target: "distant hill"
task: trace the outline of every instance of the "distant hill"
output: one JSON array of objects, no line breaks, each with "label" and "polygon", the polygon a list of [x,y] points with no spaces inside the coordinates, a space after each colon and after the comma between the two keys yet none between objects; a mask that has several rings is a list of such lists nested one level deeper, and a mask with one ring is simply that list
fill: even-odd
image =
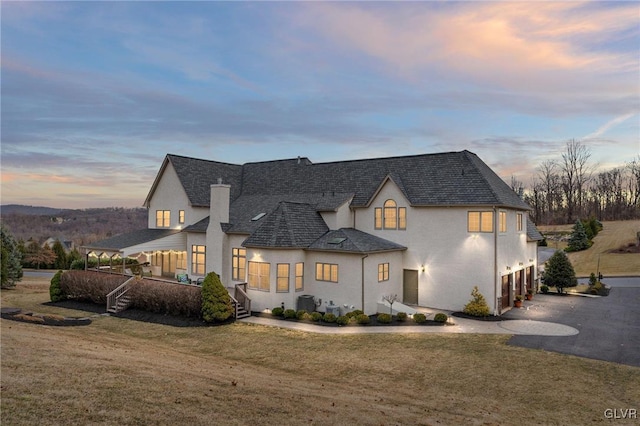
[{"label": "distant hill", "polygon": [[5,226],[17,240],[27,241],[33,239],[40,243],[50,237],[73,241],[76,246],[81,246],[113,236],[148,227],[148,214],[145,208],[125,208],[119,207],[83,209],[77,210],[15,205],[2,205],[0,209],[0,219]]},{"label": "distant hill", "polygon": [[38,215],[56,215],[63,211],[68,209],[60,209],[47,207],[37,206],[18,205],[14,204],[7,205],[0,205],[0,215],[13,214]]}]

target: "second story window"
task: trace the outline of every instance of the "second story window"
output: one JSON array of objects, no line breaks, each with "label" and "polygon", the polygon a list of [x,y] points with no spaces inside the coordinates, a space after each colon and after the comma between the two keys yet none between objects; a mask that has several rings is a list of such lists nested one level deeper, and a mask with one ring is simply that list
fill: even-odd
[{"label": "second story window", "polygon": [[507,216],[506,212],[502,211],[500,211],[499,214],[499,220],[500,232],[502,233],[506,233],[507,231]]},{"label": "second story window", "polygon": [[156,213],[156,227],[160,228],[163,227],[167,228],[170,227],[170,210],[157,210]]},{"label": "second story window", "polygon": [[517,213],[516,216],[516,231],[520,232],[523,231],[524,227],[523,226],[523,214],[521,213]]},{"label": "second story window", "polygon": [[489,233],[493,232],[493,212],[489,211],[468,211],[468,232],[485,232]]},{"label": "second story window", "polygon": [[179,222],[180,224],[184,224],[185,222],[185,211],[183,210],[179,210]]},{"label": "second story window", "polygon": [[385,202],[383,208],[374,208],[374,229],[394,229],[405,230],[407,226],[406,207],[398,207],[395,201],[390,199]]}]

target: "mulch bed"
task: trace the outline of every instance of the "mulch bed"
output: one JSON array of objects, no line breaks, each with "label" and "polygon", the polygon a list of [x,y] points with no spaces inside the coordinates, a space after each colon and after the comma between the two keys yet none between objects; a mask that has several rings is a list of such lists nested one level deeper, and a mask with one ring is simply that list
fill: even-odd
[{"label": "mulch bed", "polygon": [[444,326],[449,324],[438,322],[431,320],[427,320],[423,323],[417,323],[410,318],[405,321],[398,321],[394,318],[391,323],[381,323],[377,321],[377,317],[374,315],[369,316],[370,320],[369,324],[359,324],[355,322],[352,322],[346,325],[340,325],[336,323],[329,323],[322,321],[315,322],[310,320],[286,319],[280,317],[276,317],[269,313],[257,312],[252,312],[252,316],[268,318],[284,322],[305,323],[325,327],[380,327],[425,326]]},{"label": "mulch bed", "polygon": [[35,324],[55,326],[76,326],[89,325],[92,319],[84,317],[80,318],[70,317],[63,317],[58,315],[44,314],[40,314],[31,312],[23,311],[19,308],[3,307],[0,311],[0,317],[4,319]]},{"label": "mulch bed", "polygon": [[481,317],[469,315],[463,312],[453,312],[451,315],[455,317],[463,318],[468,319],[480,321],[495,321],[493,322],[509,320],[507,319],[509,318],[502,318],[504,317],[489,315],[491,316]]}]

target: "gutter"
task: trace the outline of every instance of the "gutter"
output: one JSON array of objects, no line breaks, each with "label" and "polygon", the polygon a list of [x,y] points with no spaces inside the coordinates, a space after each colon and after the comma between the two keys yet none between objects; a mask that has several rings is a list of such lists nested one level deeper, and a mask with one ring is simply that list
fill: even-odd
[{"label": "gutter", "polygon": [[366,254],[361,258],[362,269],[361,272],[362,273],[361,278],[361,302],[362,308],[361,308],[364,313],[365,309],[365,269],[364,267],[365,259],[370,255]]},{"label": "gutter", "polygon": [[[498,298],[497,297],[498,292],[497,288],[498,280],[498,234],[499,220],[497,207],[493,205],[494,219],[494,303],[498,304],[497,303]],[[494,309],[494,313],[500,315],[501,311],[501,306],[496,306]]]}]

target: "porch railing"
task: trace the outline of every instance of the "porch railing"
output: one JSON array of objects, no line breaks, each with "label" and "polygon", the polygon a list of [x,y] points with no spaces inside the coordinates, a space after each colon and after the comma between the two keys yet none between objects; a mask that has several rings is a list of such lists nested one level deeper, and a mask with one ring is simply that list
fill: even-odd
[{"label": "porch railing", "polygon": [[107,312],[116,313],[126,309],[130,304],[130,299],[126,294],[135,280],[135,277],[132,277],[112,291],[107,295]]},{"label": "porch railing", "polygon": [[240,318],[252,315],[251,314],[251,300],[246,292],[247,287],[247,283],[243,283],[239,284],[236,284],[234,288],[234,294],[232,297],[236,303],[236,318]]}]

